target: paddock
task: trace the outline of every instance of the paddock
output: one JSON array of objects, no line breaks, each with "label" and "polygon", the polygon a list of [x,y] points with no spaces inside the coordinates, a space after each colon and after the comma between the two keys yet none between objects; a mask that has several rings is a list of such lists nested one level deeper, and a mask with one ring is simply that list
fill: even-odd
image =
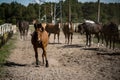
[{"label": "paddock", "polygon": [[[95,43],[88,48],[85,48],[85,37],[83,34],[82,36],[80,35],[78,33],[74,33],[73,37],[73,43],[69,45],[65,44],[64,41],[64,35],[62,31],[60,31],[60,43],[53,43],[54,38],[54,35],[51,35],[47,49],[47,54],[49,62],[49,66],[47,69],[46,67],[42,65],[42,60],[41,56],[42,52],[41,49],[38,49],[39,68],[35,66],[34,50],[30,41],[31,39],[30,32],[26,41],[21,41],[18,36],[16,43],[16,47],[11,53],[11,54],[7,60],[6,64],[3,65],[7,68],[6,69],[5,78],[2,79],[10,79],[17,80],[15,79],[26,80],[33,80],[31,79],[38,80],[81,80],[110,80],[108,79],[115,80],[120,79],[119,73],[120,69],[120,65],[119,67],[120,61],[120,50],[116,48],[116,50],[115,51],[107,48],[104,46],[100,46],[100,48],[97,48],[97,44]],[[79,35],[79,39],[78,36],[78,35]]]}]

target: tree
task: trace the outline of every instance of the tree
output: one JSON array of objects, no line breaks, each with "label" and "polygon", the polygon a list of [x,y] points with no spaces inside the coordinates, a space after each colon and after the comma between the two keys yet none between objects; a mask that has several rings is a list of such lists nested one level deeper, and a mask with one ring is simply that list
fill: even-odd
[{"label": "tree", "polygon": [[[10,22],[15,23],[17,20],[22,19],[30,21],[35,18],[39,18],[39,11],[39,7],[41,7],[40,13],[42,14],[40,16],[43,17],[46,15],[47,17],[47,22],[51,22],[52,18],[51,13],[51,4],[52,4],[54,8],[54,5],[55,3],[47,2],[42,4],[43,5],[35,4],[29,4],[28,6],[20,5],[22,4],[15,2],[11,2],[13,3],[4,3],[0,4],[0,23],[6,22]],[[84,3],[78,2],[78,0],[66,0],[62,2],[62,12],[63,22],[64,22],[68,21],[69,14],[68,5],[69,7],[68,2],[70,1],[71,11],[71,20],[74,22],[82,22],[84,18],[85,19],[90,19],[96,21],[97,21],[98,4],[97,2],[93,3],[95,2],[88,2]],[[105,3],[101,3],[100,20],[102,23],[106,23],[112,21],[113,21],[118,24],[120,24],[120,3],[111,3],[107,4]],[[56,3],[56,4],[60,4],[58,3]],[[58,9],[57,11],[59,11]]]}]

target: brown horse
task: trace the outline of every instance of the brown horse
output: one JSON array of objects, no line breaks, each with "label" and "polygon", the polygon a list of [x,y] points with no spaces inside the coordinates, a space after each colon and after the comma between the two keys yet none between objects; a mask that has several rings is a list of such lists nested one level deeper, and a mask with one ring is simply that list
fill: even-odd
[{"label": "brown horse", "polygon": [[72,23],[65,23],[64,25],[63,23],[63,28],[62,29],[65,36],[65,43],[68,43],[68,45],[70,41],[69,40],[71,36],[71,43],[72,45],[73,34],[74,30],[73,29]]},{"label": "brown horse", "polygon": [[49,33],[49,38],[52,32],[54,35],[54,43],[56,38],[56,33],[58,38],[58,44],[59,42],[60,29],[59,23],[54,24],[50,23],[49,22],[46,26],[46,28],[45,28],[48,33]]},{"label": "brown horse", "polygon": [[[114,50],[115,46],[115,43],[118,39],[119,41],[119,32],[118,27],[115,23],[111,22],[108,24],[106,24],[104,25],[102,30],[104,38],[105,38],[106,46],[107,48],[109,44],[110,45],[109,48],[113,48]],[[113,46],[111,46],[112,44],[113,42]]]},{"label": "brown horse", "polygon": [[28,37],[27,36],[29,28],[29,22],[28,21],[20,20],[17,22],[17,24],[20,34],[21,39],[25,39],[24,40]]},{"label": "brown horse", "polygon": [[78,30],[81,34],[85,33],[86,37],[86,46],[91,46],[91,38],[92,34],[95,34],[98,40],[98,45],[99,47],[100,36],[102,29],[102,25],[98,23],[95,23],[85,22],[79,25],[78,26]]},{"label": "brown horse", "polygon": [[42,48],[43,52],[42,57],[43,63],[44,65],[44,57],[46,61],[46,67],[48,67],[49,66],[47,58],[46,50],[48,43],[48,38],[49,40],[48,35],[48,34],[44,28],[44,27],[40,22],[39,24],[37,23],[34,24],[35,30],[32,35],[31,42],[33,46],[35,52],[36,64],[37,66],[38,64],[38,53],[37,49],[40,48]]}]

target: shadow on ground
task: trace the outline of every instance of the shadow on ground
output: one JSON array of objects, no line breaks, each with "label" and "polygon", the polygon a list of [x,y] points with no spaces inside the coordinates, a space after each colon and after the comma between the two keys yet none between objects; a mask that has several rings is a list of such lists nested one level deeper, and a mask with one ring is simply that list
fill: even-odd
[{"label": "shadow on ground", "polygon": [[90,48],[81,48],[84,50],[88,50],[99,51],[99,48],[94,48],[88,47]]},{"label": "shadow on ground", "polygon": [[116,56],[120,56],[120,52],[97,52],[97,55],[103,55]]},{"label": "shadow on ground", "polygon": [[54,43],[48,43],[52,45],[59,44],[63,44],[61,43],[56,43],[52,42]]},{"label": "shadow on ground", "polygon": [[6,61],[7,62],[3,65],[6,66],[10,67],[17,66],[22,66],[20,67],[24,66],[27,66],[27,64],[19,64],[14,62]]},{"label": "shadow on ground", "polygon": [[83,45],[77,44],[73,44],[67,45],[67,44],[61,47],[64,48],[76,48],[85,47]]}]

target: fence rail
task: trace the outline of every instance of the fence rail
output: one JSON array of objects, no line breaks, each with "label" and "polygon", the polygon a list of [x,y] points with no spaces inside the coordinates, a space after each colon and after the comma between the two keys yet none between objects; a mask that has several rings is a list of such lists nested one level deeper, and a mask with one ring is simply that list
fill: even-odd
[{"label": "fence rail", "polygon": [[4,23],[6,24],[0,25],[0,49],[2,45],[3,46],[8,40],[9,39],[10,39],[12,35],[16,32],[16,25],[13,25],[9,23]]}]

